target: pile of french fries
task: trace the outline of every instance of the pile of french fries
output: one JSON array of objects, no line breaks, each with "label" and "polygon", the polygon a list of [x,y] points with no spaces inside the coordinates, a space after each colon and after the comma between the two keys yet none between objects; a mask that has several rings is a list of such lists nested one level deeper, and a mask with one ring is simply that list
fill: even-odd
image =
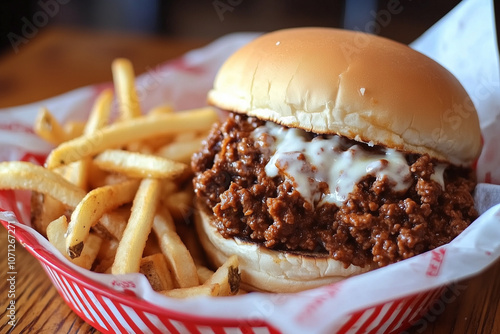
[{"label": "pile of french fries", "polygon": [[13,161],[0,163],[0,189],[23,189],[32,191],[31,206],[32,225],[52,243],[68,260],[81,267],[98,272],[115,274],[142,273],[147,277],[153,289],[165,295],[177,298],[197,296],[229,296],[239,292],[239,278],[238,259],[234,256],[214,272],[207,267],[195,233],[185,225],[194,200],[190,179],[192,175],[189,164],[191,155],[200,148],[202,139],[218,117],[214,109],[205,108],[174,112],[170,106],[159,106],[143,114],[138,101],[132,64],[127,59],[116,59],[112,64],[113,79],[118,107],[118,116],[111,122],[114,95],[111,89],[104,90],[97,98],[86,122],[70,122],[62,124],[45,108],[41,109],[34,125],[34,130],[40,137],[56,146],[47,158],[44,167],[26,162]]}]

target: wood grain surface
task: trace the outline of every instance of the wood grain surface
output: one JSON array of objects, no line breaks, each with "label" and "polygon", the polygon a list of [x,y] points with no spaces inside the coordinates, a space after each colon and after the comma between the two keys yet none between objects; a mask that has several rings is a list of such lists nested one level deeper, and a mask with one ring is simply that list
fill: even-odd
[{"label": "wood grain surface", "polygon": [[20,45],[17,53],[12,49],[0,58],[0,108],[29,103],[51,97],[87,85],[112,81],[111,66],[112,60],[118,57],[125,57],[132,61],[136,74],[141,74],[168,60],[179,56],[191,49],[202,46],[208,42],[204,40],[169,39],[157,37],[137,35],[124,35],[116,33],[51,28],[41,32],[24,45]]},{"label": "wood grain surface", "polygon": [[[156,65],[206,43],[207,41],[191,41],[128,35],[107,34],[63,29],[49,29],[41,32],[27,44],[22,46],[17,54],[11,53],[0,57],[0,107],[5,107],[23,104],[54,96],[78,87],[112,80],[110,66],[112,59],[121,56],[131,59],[138,73],[144,72]],[[93,333],[97,331],[80,319],[65,303],[59,295],[37,260],[17,243],[15,252],[16,278],[15,291],[17,325],[13,327],[8,324],[8,301],[7,294],[9,289],[7,259],[7,231],[0,226],[0,333]],[[407,333],[441,334],[446,333],[460,334],[477,333],[500,333],[500,262],[498,262],[480,275],[452,285],[435,304]]]}]

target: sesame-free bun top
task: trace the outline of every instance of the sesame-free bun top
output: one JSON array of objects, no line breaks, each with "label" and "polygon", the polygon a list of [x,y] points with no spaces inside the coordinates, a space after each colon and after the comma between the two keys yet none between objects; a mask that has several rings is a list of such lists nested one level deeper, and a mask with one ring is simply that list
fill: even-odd
[{"label": "sesame-free bun top", "polygon": [[436,159],[467,167],[473,164],[481,151],[481,138],[478,117],[470,98],[462,86],[452,74],[436,62],[405,45],[380,37],[364,33],[328,28],[294,28],[277,31],[260,36],[237,51],[223,64],[216,77],[213,88],[208,95],[208,102],[220,108],[253,116],[291,127],[296,127],[317,133],[336,134],[367,143],[386,146],[406,152],[422,154],[426,153]]}]

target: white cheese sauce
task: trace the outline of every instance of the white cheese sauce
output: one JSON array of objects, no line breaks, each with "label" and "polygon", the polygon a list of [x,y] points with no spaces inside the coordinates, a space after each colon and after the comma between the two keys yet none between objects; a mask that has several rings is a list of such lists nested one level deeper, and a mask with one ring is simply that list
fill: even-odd
[{"label": "white cheese sauce", "polygon": [[434,172],[431,176],[431,180],[436,182],[441,185],[441,187],[444,191],[445,187],[444,182],[444,172],[448,165],[444,163],[438,163],[434,165]]},{"label": "white cheese sauce", "polygon": [[[265,168],[266,174],[271,177],[286,175],[293,180],[295,189],[311,204],[316,204],[332,203],[340,206],[344,203],[356,184],[367,175],[373,175],[378,181],[386,176],[393,185],[393,190],[397,192],[404,192],[413,184],[409,165],[402,153],[390,148],[382,148],[378,150],[366,150],[359,144],[339,136],[316,137],[309,141],[304,130],[292,128],[285,128],[270,121],[263,126],[256,128],[252,134],[253,138],[264,144],[271,157]],[[443,186],[443,175],[444,168],[438,167],[436,171],[437,175],[432,178]],[[318,191],[321,182],[325,182],[329,188],[329,194]],[[261,138],[265,134],[269,135]]]}]

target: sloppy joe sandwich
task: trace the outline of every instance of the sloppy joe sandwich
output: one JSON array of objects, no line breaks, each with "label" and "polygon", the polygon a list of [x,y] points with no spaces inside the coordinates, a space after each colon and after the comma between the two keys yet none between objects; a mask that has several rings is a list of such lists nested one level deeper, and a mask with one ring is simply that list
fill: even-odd
[{"label": "sloppy joe sandwich", "polygon": [[198,234],[210,260],[219,267],[232,253],[239,255],[243,286],[250,290],[289,292],[312,288],[400,261],[448,243],[466,228],[477,216],[471,193],[475,187],[474,164],[481,150],[481,138],[477,113],[468,95],[456,78],[438,63],[402,44],[372,35],[328,28],[294,28],[265,34],[238,50],[223,64],[208,95],[209,103],[227,112],[227,117],[213,128],[200,151],[193,156],[194,184],[199,214],[197,221]]}]

